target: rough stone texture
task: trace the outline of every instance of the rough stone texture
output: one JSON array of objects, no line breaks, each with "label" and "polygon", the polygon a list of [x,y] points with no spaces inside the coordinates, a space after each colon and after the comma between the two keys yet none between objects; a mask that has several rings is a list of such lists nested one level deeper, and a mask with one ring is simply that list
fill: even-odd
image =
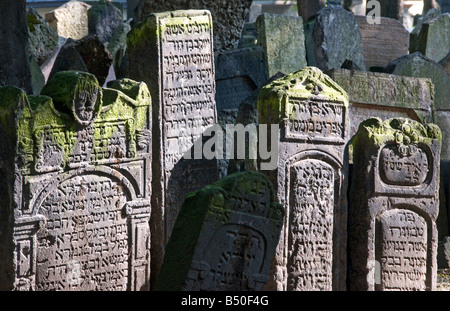
[{"label": "rough stone texture", "polygon": [[[262,87],[268,78],[265,57],[265,53],[263,49],[259,47],[242,49],[231,51],[224,51],[215,54],[215,67],[216,93],[215,97],[218,115],[218,120],[220,125],[229,124],[235,124],[237,112],[240,103],[256,90]],[[236,111],[233,115],[231,110]]]},{"label": "rough stone texture", "polygon": [[127,80],[118,81],[111,89],[102,89],[92,74],[70,71],[57,73],[43,89],[41,96],[26,96],[21,90],[9,86],[0,88],[1,112],[0,132],[2,139],[0,153],[2,164],[1,175],[4,179],[0,195],[4,200],[0,210],[10,216],[0,221],[3,236],[0,243],[4,252],[0,262],[0,275],[7,271],[7,279],[0,277],[0,287],[15,290],[109,290],[139,290],[148,289],[150,269],[149,264],[149,236],[151,163],[150,140],[151,119],[150,94],[145,84]]},{"label": "rough stone texture", "polygon": [[381,12],[381,16],[384,17],[393,18],[397,20],[402,20],[404,8],[404,0],[377,0],[380,4]]},{"label": "rough stone texture", "polygon": [[50,12],[45,15],[45,19],[50,26],[57,32],[59,36],[66,38],[71,38],[75,40],[81,39],[89,34],[88,21],[88,16],[87,12],[91,5],[75,0],[71,0],[58,8]]},{"label": "rough stone texture", "polygon": [[123,19],[122,12],[112,2],[104,1],[92,1],[88,3],[91,5],[87,13],[88,15],[88,31],[90,35],[96,35],[100,40],[104,44],[110,41],[114,32],[122,23]]},{"label": "rough stone texture", "polygon": [[363,70],[365,70],[362,40],[361,34],[355,16],[340,6],[329,5],[319,11],[316,17],[304,25],[307,59],[308,66],[315,66],[324,71],[332,69],[339,69],[346,60],[351,60]]},{"label": "rough stone texture", "polygon": [[152,13],[169,11],[195,9],[200,10],[205,9],[211,12],[214,28],[214,51],[233,50],[238,47],[240,37],[245,21],[245,17],[249,11],[253,0],[173,0],[169,1],[161,0],[140,0],[135,12],[134,20],[137,22],[142,21],[148,14]]},{"label": "rough stone texture", "polygon": [[443,59],[438,63],[441,65],[442,65],[447,74],[447,75],[450,79],[450,51],[449,54]]},{"label": "rough stone texture", "polygon": [[450,144],[447,143],[450,138],[450,79],[446,74],[442,66],[425,57],[421,53],[417,52],[412,54],[404,56],[390,63],[386,68],[386,72],[397,75],[421,78],[429,78],[433,82],[435,95],[434,100],[435,111],[436,111],[435,119],[436,124],[441,128],[443,137],[443,144],[441,154],[441,160],[450,160]]},{"label": "rough stone texture", "polygon": [[3,0],[0,12],[0,70],[0,86],[13,85],[23,89],[28,93],[32,93],[31,76],[29,62],[29,45],[27,37],[27,31],[26,4],[24,0],[19,1],[15,0]]},{"label": "rough stone texture", "polygon": [[350,138],[356,133],[360,123],[373,116],[377,116],[384,120],[396,117],[406,117],[422,123],[434,123],[434,87],[430,79],[406,77],[382,73],[364,72],[339,69],[337,70],[332,70],[327,73],[336,83],[346,91],[349,97],[350,107],[349,111],[350,121]]},{"label": "rough stone texture", "polygon": [[318,11],[319,11],[326,6],[327,2],[326,0],[304,0],[300,1],[297,1],[298,15],[306,22],[308,22],[310,18],[316,15]]},{"label": "rough stone texture", "polygon": [[378,118],[370,118],[362,123],[353,141],[354,158],[352,184],[350,195],[351,201],[349,217],[349,251],[350,256],[349,275],[350,290],[434,290],[437,276],[437,235],[436,222],[439,206],[439,183],[441,132],[435,124],[424,125],[406,118],[397,118],[384,121]]},{"label": "rough stone texture", "polygon": [[124,59],[127,45],[126,44],[126,38],[128,33],[131,29],[130,22],[128,21],[120,24],[114,32],[107,46],[108,51],[110,52],[113,58],[113,64],[115,72],[120,72],[120,67]]},{"label": "rough stone texture", "polygon": [[59,71],[75,70],[88,72],[94,74],[101,86],[105,83],[108,74],[113,62],[113,58],[109,52],[96,36],[87,36],[80,40],[76,40],[68,39],[60,51],[55,61],[50,74],[50,78]]},{"label": "rough stone texture", "polygon": [[262,171],[274,184],[279,202],[287,209],[284,226],[271,271],[271,276],[265,290],[346,290],[346,272],[347,202],[346,198],[348,170],[348,161],[345,148],[349,138],[348,99],[346,92],[328,77],[315,67],[308,67],[277,80],[262,88],[258,100],[258,124],[279,124],[279,131],[270,134],[277,135],[279,145],[278,168],[274,170]]},{"label": "rough stone texture", "polygon": [[36,11],[36,10],[30,7],[27,10],[28,38],[30,55],[34,56],[38,64],[42,65],[47,58],[51,55],[58,45],[59,36]]},{"label": "rough stone texture", "polygon": [[372,67],[385,67],[392,61],[402,56],[408,54],[409,40],[409,31],[404,27],[402,23],[394,19],[382,17],[380,24],[368,24],[366,16],[355,16],[361,33],[363,45],[364,61],[366,68],[368,69]]},{"label": "rough stone texture", "polygon": [[438,16],[430,20],[426,20],[423,22],[418,24],[410,35],[410,48],[409,46],[410,53],[419,52],[428,58],[436,62],[441,61],[450,51],[450,13],[446,13]]},{"label": "rough stone texture", "polygon": [[215,160],[207,161],[203,159],[188,159],[186,155],[191,153],[195,141],[200,141],[200,137],[206,129],[217,123],[217,117],[215,99],[215,74],[211,14],[205,10],[188,10],[151,14],[143,21],[131,29],[127,36],[128,77],[146,82],[153,97],[153,159],[152,236],[152,281],[157,276],[163,259],[164,247],[168,240],[184,198],[189,192],[198,190],[204,186],[218,180],[217,162]]},{"label": "rough stone texture", "polygon": [[227,176],[220,181],[188,195],[185,200],[166,249],[166,254],[159,278],[155,286],[155,290],[203,290],[260,291],[266,283],[271,260],[275,252],[283,222],[284,210],[283,206],[276,202],[276,194],[270,181],[262,174],[255,172],[244,172]]},{"label": "rough stone texture", "polygon": [[305,38],[303,30],[303,21],[301,17],[265,14],[264,14],[258,17],[255,24],[257,33],[257,39],[258,45],[262,46],[266,52],[267,66],[268,76],[270,77],[279,72],[289,73],[300,70],[307,66],[306,59]]},{"label": "rough stone texture", "polygon": [[450,237],[445,237],[445,238],[441,240],[438,244],[438,253],[437,260],[438,268],[441,269],[445,269],[450,268]]}]

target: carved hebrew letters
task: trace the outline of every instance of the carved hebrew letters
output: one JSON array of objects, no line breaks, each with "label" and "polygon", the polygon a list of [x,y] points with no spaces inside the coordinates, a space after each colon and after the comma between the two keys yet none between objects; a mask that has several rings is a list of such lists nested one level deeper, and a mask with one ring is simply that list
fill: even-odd
[{"label": "carved hebrew letters", "polygon": [[426,290],[427,261],[427,225],[424,219],[416,213],[408,210],[397,210],[386,211],[379,217],[377,231],[378,237],[376,238],[377,248],[377,256],[381,266],[381,283],[378,290]]}]

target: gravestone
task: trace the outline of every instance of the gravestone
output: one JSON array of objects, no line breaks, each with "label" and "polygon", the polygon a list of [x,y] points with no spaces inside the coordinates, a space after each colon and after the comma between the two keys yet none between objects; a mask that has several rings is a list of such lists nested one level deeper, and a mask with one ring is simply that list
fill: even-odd
[{"label": "gravestone", "polygon": [[131,19],[129,21],[121,23],[116,29],[113,34],[107,46],[107,48],[113,58],[113,64],[115,72],[120,72],[120,67],[122,63],[125,56],[126,46],[127,48],[126,42],[126,38],[128,33],[131,29],[130,23]]},{"label": "gravestone", "polygon": [[114,3],[107,1],[92,1],[88,4],[91,5],[87,13],[88,19],[88,31],[90,35],[96,35],[100,40],[104,44],[110,41],[115,30],[122,24],[123,18],[121,10],[118,9]]},{"label": "gravestone", "polygon": [[449,54],[438,63],[441,65],[442,65],[447,74],[447,75],[450,79],[450,51]]},{"label": "gravestone", "polygon": [[396,117],[406,117],[422,123],[434,123],[434,87],[430,79],[407,77],[382,73],[366,72],[338,69],[326,72],[336,83],[346,91],[349,97],[350,106],[349,110],[350,122],[350,137],[356,134],[360,123],[375,115],[382,119],[388,119]]},{"label": "gravestone", "polygon": [[[219,52],[215,54],[215,72],[216,92],[215,99],[217,108],[219,124],[235,124],[237,111],[240,104],[246,98],[253,92],[261,87],[268,80],[265,58],[265,51],[260,47],[256,47],[227,51]],[[227,117],[234,111],[235,112],[231,118]]]},{"label": "gravestone", "polygon": [[148,14],[152,13],[169,11],[195,9],[196,10],[207,10],[211,12],[214,29],[214,51],[232,50],[237,49],[247,13],[249,12],[253,0],[229,0],[225,1],[209,0],[173,0],[169,1],[161,0],[140,0],[135,12],[134,20],[137,22],[142,21]]},{"label": "gravestone", "polygon": [[436,62],[441,61],[450,51],[450,12],[445,14],[441,14],[434,18],[426,20],[418,24],[410,35],[410,48],[409,46],[410,53],[419,52],[428,58]]},{"label": "gravestone", "polygon": [[302,18],[305,23],[309,21],[310,18],[316,15],[318,11],[319,11],[327,5],[327,1],[325,0],[304,0],[302,1],[297,1],[298,15]]},{"label": "gravestone", "polygon": [[405,8],[404,0],[378,0],[379,5],[381,10],[381,17],[385,17],[392,18],[398,20],[402,20],[403,16],[404,6]]},{"label": "gravestone", "polygon": [[278,167],[274,170],[261,170],[274,184],[278,200],[286,209],[285,221],[268,284],[264,289],[271,290],[305,291],[314,290],[346,290],[346,228],[347,206],[346,195],[348,168],[346,145],[349,139],[348,98],[346,92],[327,76],[315,67],[309,67],[287,75],[262,88],[258,100],[258,124],[279,124],[279,131],[269,133],[278,137]]},{"label": "gravestone", "polygon": [[153,101],[153,147],[152,248],[152,268],[156,276],[163,259],[164,247],[168,240],[184,198],[187,194],[215,181],[218,179],[217,163],[213,160],[207,161],[187,157],[195,142],[199,140],[203,132],[217,122],[215,98],[215,73],[211,14],[205,10],[189,10],[150,14],[144,21],[134,26],[127,36],[128,76],[133,79],[146,82],[149,86]]},{"label": "gravestone", "polygon": [[257,43],[264,48],[266,55],[267,69],[269,78],[279,72],[290,73],[302,69],[307,66],[306,60],[305,39],[303,28],[303,21],[301,17],[279,15],[263,14],[258,17],[255,25],[257,33]]},{"label": "gravestone", "polygon": [[111,66],[112,66],[113,60],[112,56],[97,36],[93,35],[82,38],[79,40],[74,40],[69,38],[59,52],[59,53],[55,60],[49,77],[51,77],[58,72],[62,71],[75,70],[88,72],[94,74],[101,86],[105,83]]},{"label": "gravestone", "polygon": [[89,34],[88,21],[88,11],[91,6],[83,2],[72,0],[53,10],[45,15],[45,19],[50,26],[57,32],[59,36],[66,38],[71,38],[75,40],[81,39]]},{"label": "gravestone", "polygon": [[58,46],[58,42],[59,38],[58,35],[37,12],[34,8],[30,7],[27,10],[28,38],[30,55],[33,55],[39,65],[42,65],[48,57],[50,57],[53,52]]},{"label": "gravestone", "polygon": [[354,159],[351,193],[351,207],[349,217],[349,245],[350,255],[349,278],[350,290],[434,290],[437,276],[437,235],[436,222],[439,206],[439,183],[441,132],[437,126],[431,123],[426,125],[404,118],[396,118],[383,121],[378,118],[372,118],[362,122],[353,141]]},{"label": "gravestone", "polygon": [[430,78],[434,86],[434,90],[435,94],[434,98],[435,114],[435,122],[442,129],[443,143],[441,153],[441,159],[446,161],[450,160],[450,144],[446,143],[450,140],[450,133],[449,129],[450,121],[450,109],[449,105],[450,101],[450,79],[445,72],[441,65],[423,56],[419,51],[399,58],[390,63],[386,68],[386,73],[391,73],[395,75],[422,78]]},{"label": "gravestone", "polygon": [[1,247],[6,255],[0,258],[0,275],[7,271],[9,277],[0,279],[4,289],[43,291],[54,290],[141,290],[148,289],[150,270],[149,236],[151,163],[150,139],[151,119],[150,94],[146,85],[130,80],[117,81],[112,88],[102,89],[93,75],[75,71],[59,72],[48,82],[39,96],[27,96],[19,89],[7,86],[0,89],[3,117],[0,126],[2,141],[0,153],[4,165],[0,171],[4,182],[0,196],[4,199],[1,209],[10,217],[2,220],[2,232]]},{"label": "gravestone", "polygon": [[408,54],[409,40],[409,32],[402,23],[397,20],[390,18],[381,17],[380,24],[369,24],[366,16],[355,16],[361,33],[363,46],[364,62],[367,69],[374,67],[385,67],[392,61],[404,55]]},{"label": "gravestone", "polygon": [[360,69],[365,70],[362,39],[361,34],[355,16],[340,6],[329,5],[319,11],[316,16],[304,25],[307,61],[308,65],[317,67],[324,71],[341,68],[342,64],[347,60],[352,60]]},{"label": "gravestone", "polygon": [[284,209],[276,200],[276,194],[270,181],[262,174],[255,172],[245,172],[229,175],[215,183],[190,194],[186,197],[167,247],[163,265],[154,290],[185,290],[189,291],[208,290],[217,291],[221,290],[244,291],[261,291],[268,278],[268,273],[271,260],[275,252],[283,221]]}]

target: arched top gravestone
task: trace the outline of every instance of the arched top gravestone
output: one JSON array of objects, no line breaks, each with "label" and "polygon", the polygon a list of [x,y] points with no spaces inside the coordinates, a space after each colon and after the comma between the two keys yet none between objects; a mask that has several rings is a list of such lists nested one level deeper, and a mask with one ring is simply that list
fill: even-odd
[{"label": "arched top gravestone", "polygon": [[183,205],[166,248],[165,256],[159,277],[154,290],[261,290],[268,279],[268,272],[271,260],[278,242],[284,214],[284,209],[276,200],[276,195],[272,185],[266,177],[256,172],[244,172],[230,175],[215,183],[190,194],[186,197]]}]

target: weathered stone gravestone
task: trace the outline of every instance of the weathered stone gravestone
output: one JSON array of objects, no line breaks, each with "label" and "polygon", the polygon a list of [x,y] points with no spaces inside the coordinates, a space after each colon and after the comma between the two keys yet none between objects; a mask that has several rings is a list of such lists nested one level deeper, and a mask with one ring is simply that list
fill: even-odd
[{"label": "weathered stone gravestone", "polygon": [[270,133],[278,137],[279,145],[278,168],[271,171],[260,171],[270,178],[277,192],[278,200],[286,209],[285,223],[277,250],[270,279],[265,289],[290,290],[345,290],[346,277],[346,228],[347,206],[346,195],[348,168],[348,162],[345,149],[349,138],[348,99],[346,92],[327,76],[315,67],[308,67],[303,70],[285,76],[262,88],[258,101],[258,124],[279,124],[279,133]]},{"label": "weathered stone gravestone", "polygon": [[269,267],[277,245],[283,223],[284,209],[276,200],[276,194],[270,181],[262,174],[255,172],[245,172],[229,175],[221,180],[196,192],[191,193],[186,197],[167,247],[163,265],[154,290],[209,290],[258,291],[262,290],[268,278]]},{"label": "weathered stone gravestone", "polygon": [[304,25],[306,48],[307,62],[309,66],[315,66],[324,71],[341,68],[342,64],[347,60],[353,61],[361,70],[365,70],[363,49],[361,33],[358,26],[355,16],[340,6],[329,5],[319,11],[316,16]]},{"label": "weathered stone gravestone", "polygon": [[441,133],[439,128],[433,124],[424,125],[405,118],[390,119],[383,122],[380,118],[372,118],[362,122],[353,142],[354,157],[349,224],[349,241],[350,257],[349,278],[350,290],[434,290],[436,281],[437,231],[435,222],[438,215],[439,203],[439,180]]},{"label": "weathered stone gravestone", "polygon": [[1,220],[2,239],[0,249],[4,250],[0,262],[1,285],[2,289],[29,290],[139,290],[148,288],[150,269],[149,235],[151,166],[150,135],[150,94],[145,84],[127,80],[117,81],[110,89],[101,89],[94,75],[73,71],[59,73],[47,83],[40,96],[27,96],[19,89],[12,87],[4,87],[0,89],[1,112],[4,117],[0,123],[2,141],[0,153],[2,164],[1,175],[4,182],[1,188],[2,214],[9,216]]},{"label": "weathered stone gravestone", "polygon": [[27,10],[28,38],[29,48],[30,55],[33,55],[39,65],[43,64],[46,59],[51,56],[53,52],[58,46],[59,36],[36,11],[36,10],[30,7]]},{"label": "weathered stone gravestone", "polygon": [[188,10],[151,14],[128,33],[127,40],[128,76],[133,79],[146,82],[149,86],[153,101],[153,155],[152,242],[152,262],[156,274],[162,262],[163,249],[168,240],[184,198],[187,194],[215,181],[218,179],[217,163],[213,161],[204,161],[184,156],[200,138],[203,132],[217,122],[215,99],[215,77],[212,30],[212,21],[210,13],[204,10]]},{"label": "weathered stone gravestone", "polygon": [[419,52],[428,58],[436,62],[441,61],[450,51],[450,12],[445,14],[442,14],[418,24],[410,35],[410,48],[409,46],[410,53]]},{"label": "weathered stone gravestone", "polygon": [[278,72],[290,73],[302,69],[307,66],[306,59],[305,38],[303,30],[303,21],[301,17],[279,15],[263,14],[258,17],[255,24],[257,33],[257,39],[258,45],[262,46],[266,53],[266,57],[268,76],[270,77],[274,75]]},{"label": "weathered stone gravestone", "polygon": [[368,70],[372,67],[385,67],[392,61],[404,55],[408,54],[409,48],[409,39],[410,33],[401,22],[395,19],[382,17],[380,19],[380,24],[372,24],[368,23],[367,16],[355,16],[361,33],[365,66]]},{"label": "weathered stone gravestone", "polygon": [[241,34],[245,21],[245,17],[249,11],[253,0],[229,0],[225,1],[209,0],[173,0],[169,1],[161,0],[140,0],[135,12],[134,21],[139,22],[146,18],[148,14],[152,13],[170,11],[195,9],[196,10],[207,10],[211,12],[214,28],[214,51],[233,50],[237,48]]},{"label": "weathered stone gravestone", "polygon": [[83,2],[72,0],[53,10],[45,15],[45,19],[50,26],[57,32],[59,36],[66,38],[71,38],[75,40],[81,39],[89,34],[88,21],[88,11],[91,6]]},{"label": "weathered stone gravestone", "polygon": [[90,35],[95,35],[99,38],[102,43],[106,43],[110,41],[115,30],[122,24],[123,18],[121,10],[113,3],[109,1],[89,1],[90,8],[87,13],[88,17],[88,31]]},{"label": "weathered stone gravestone", "polygon": [[91,73],[95,75],[100,85],[104,85],[107,79],[109,71],[113,63],[113,57],[96,35],[87,36],[79,40],[74,40],[69,38],[61,48],[56,58],[49,76],[50,78],[58,72],[62,71],[77,70]]},{"label": "weathered stone gravestone", "polygon": [[[240,103],[256,90],[260,88],[268,80],[265,58],[265,51],[260,47],[255,47],[228,51],[219,52],[215,54],[215,71],[216,93],[215,97],[218,115],[218,120],[220,125],[231,124],[235,124],[237,111]],[[235,111],[233,118],[228,118],[230,110]]]},{"label": "weathered stone gravestone", "polygon": [[450,110],[449,106],[450,102],[450,80],[442,66],[424,56],[419,52],[418,52],[398,58],[398,59],[390,63],[386,68],[386,72],[391,73],[395,75],[422,78],[430,78],[434,85],[434,89],[435,123],[441,128],[443,137],[443,143],[441,153],[441,159],[446,161],[450,160],[450,144],[446,143],[450,140]]},{"label": "weathered stone gravestone", "polygon": [[375,115],[384,120],[396,117],[406,117],[422,123],[434,123],[434,87],[430,79],[408,77],[382,73],[366,72],[338,69],[326,72],[335,82],[347,92],[350,104],[349,112],[350,120],[350,138],[356,133],[360,123]]}]

